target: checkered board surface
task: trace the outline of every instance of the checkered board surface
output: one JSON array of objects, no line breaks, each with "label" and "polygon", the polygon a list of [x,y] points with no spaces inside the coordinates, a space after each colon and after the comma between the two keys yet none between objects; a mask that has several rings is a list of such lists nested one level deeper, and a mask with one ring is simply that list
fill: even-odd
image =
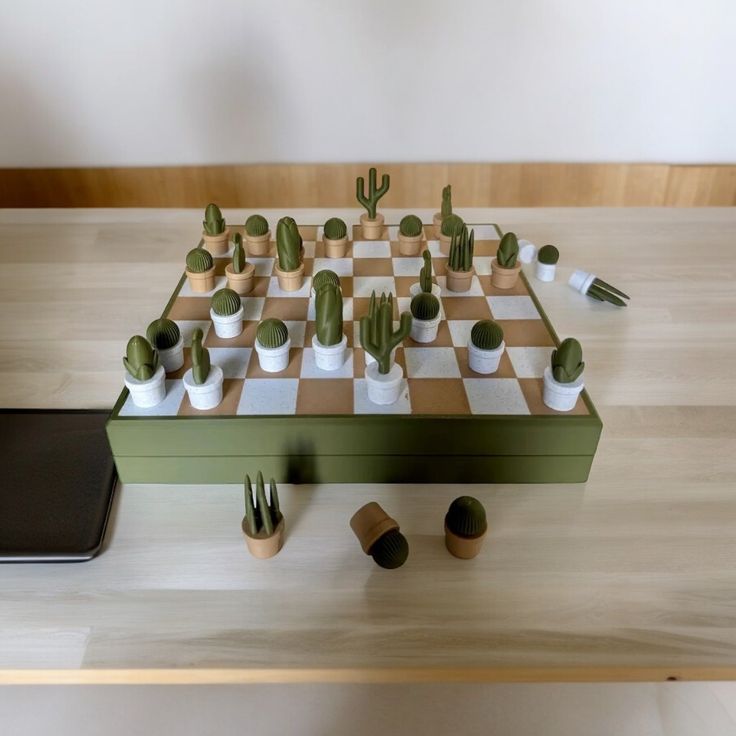
[{"label": "checkered board surface", "polygon": [[[217,279],[214,291],[197,295],[184,279],[167,313],[179,325],[186,345],[184,368],[167,376],[166,400],[152,409],[136,409],[129,397],[119,412],[119,416],[202,416],[411,414],[416,415],[536,415],[557,414],[542,403],[542,376],[554,345],[553,337],[537,308],[526,280],[521,277],[513,290],[499,290],[490,285],[491,262],[498,245],[498,235],[494,225],[475,225],[475,274],[470,290],[462,295],[448,291],[445,284],[447,257],[441,254],[431,226],[425,226],[428,247],[432,255],[435,281],[441,288],[441,321],[437,339],[432,344],[417,344],[407,337],[395,357],[404,370],[404,387],[397,403],[387,407],[370,403],[364,378],[365,356],[359,340],[359,319],[367,313],[371,291],[394,293],[396,316],[410,307],[410,286],[417,282],[423,258],[400,256],[397,226],[387,226],[381,240],[363,241],[359,226],[354,226],[346,258],[325,258],[321,226],[299,226],[304,242],[305,281],[299,292],[282,292],[274,272],[276,249],[273,241],[268,257],[246,257],[255,267],[255,287],[242,301],[244,306],[244,330],[238,338],[218,339],[209,317],[210,301],[213,292],[227,285],[224,273],[232,255],[215,258]],[[316,367],[311,342],[315,329],[314,299],[311,290],[311,277],[324,268],[339,274],[344,298],[344,331],[348,339],[347,359],[340,371],[324,372]],[[191,365],[189,345],[195,328],[202,327],[212,363],[224,369],[224,401],[215,409],[204,412],[191,408],[181,377]],[[478,375],[468,368],[467,345],[472,324],[483,318],[493,318],[503,327],[506,349],[497,372],[489,376]],[[289,368],[276,375],[261,371],[253,342],[259,320],[277,316],[288,325],[291,341]],[[588,415],[585,403],[580,399],[572,414]]]}]

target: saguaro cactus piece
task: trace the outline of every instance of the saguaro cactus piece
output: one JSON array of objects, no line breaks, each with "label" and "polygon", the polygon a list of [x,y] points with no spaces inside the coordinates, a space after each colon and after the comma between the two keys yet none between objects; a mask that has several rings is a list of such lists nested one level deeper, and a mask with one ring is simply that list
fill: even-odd
[{"label": "saguaro cactus piece", "polygon": [[376,219],[376,214],[378,201],[386,194],[389,189],[390,183],[390,178],[388,174],[382,174],[381,187],[377,187],[377,172],[375,167],[369,168],[368,194],[365,193],[365,182],[364,177],[358,176],[356,182],[356,196],[357,200],[367,211],[369,219]]},{"label": "saguaro cactus piece", "polygon": [[[375,320],[369,315],[360,319],[360,337],[362,345],[368,353],[374,357],[378,365],[379,374],[388,374],[391,369],[391,352],[396,347],[408,336],[411,330],[412,317],[409,312],[402,313],[400,317],[400,324],[397,330],[393,331],[393,301],[390,295],[387,300],[383,294],[380,305],[376,308]],[[375,303],[375,292],[371,298]]]}]

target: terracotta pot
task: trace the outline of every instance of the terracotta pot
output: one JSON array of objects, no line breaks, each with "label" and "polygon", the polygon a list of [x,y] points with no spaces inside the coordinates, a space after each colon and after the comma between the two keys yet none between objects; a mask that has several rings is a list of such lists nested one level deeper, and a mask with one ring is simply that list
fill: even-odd
[{"label": "terracotta pot", "polygon": [[384,217],[381,213],[377,213],[376,219],[369,219],[365,213],[360,216],[360,222],[362,230],[362,235],[365,240],[378,240],[382,238],[384,227]]},{"label": "terracotta pot", "polygon": [[229,249],[230,235],[230,229],[226,228],[224,232],[220,234],[211,236],[203,232],[204,247],[214,256],[219,256],[227,254]]},{"label": "terracotta pot", "polygon": [[511,289],[516,285],[522,265],[518,259],[516,265],[512,268],[506,268],[499,266],[495,257],[491,263],[492,272],[491,281],[492,286],[501,289]]},{"label": "terracotta pot", "polygon": [[254,256],[264,256],[268,255],[270,248],[271,232],[270,229],[267,233],[261,236],[249,236],[246,232],[245,237],[246,249],[248,254]]},{"label": "terracotta pot", "polygon": [[203,272],[199,273],[190,272],[187,268],[185,271],[192,291],[200,293],[211,291],[215,286],[215,266]]},{"label": "terracotta pot", "polygon": [[253,290],[254,283],[255,265],[251,263],[246,262],[244,269],[241,273],[237,273],[232,270],[232,264],[228,264],[225,269],[228,286],[239,295],[244,295],[249,293]]},{"label": "terracotta pot", "polygon": [[441,227],[442,217],[441,212],[436,212],[433,217],[433,226],[435,238],[439,239],[441,231]]},{"label": "terracotta pot", "polygon": [[473,267],[470,271],[454,271],[448,267],[446,271],[446,285],[448,290],[459,293],[466,292],[470,289],[473,276],[475,272]]},{"label": "terracotta pot", "polygon": [[478,555],[482,547],[487,530],[475,537],[462,537],[455,534],[449,530],[445,523],[445,543],[448,550],[453,556],[463,559],[472,559]]},{"label": "terracotta pot", "polygon": [[325,249],[325,256],[328,258],[341,258],[345,257],[348,247],[348,243],[349,243],[347,235],[344,238],[335,240],[323,237],[323,241]]},{"label": "terracotta pot", "polygon": [[297,269],[292,271],[284,271],[280,269],[277,262],[274,268],[274,270],[277,276],[280,289],[284,291],[297,291],[302,287],[304,276],[304,265],[302,262]]},{"label": "terracotta pot", "polygon": [[440,252],[445,255],[449,255],[450,248],[451,242],[451,236],[446,236],[440,232],[439,236],[440,246]]},{"label": "terracotta pot", "polygon": [[370,555],[370,550],[377,540],[389,531],[399,528],[399,523],[387,514],[377,502],[369,502],[356,511],[350,521],[350,525],[358,539],[364,552]]},{"label": "terracotta pot", "polygon": [[417,256],[421,252],[424,241],[424,237],[423,233],[415,237],[403,236],[400,231],[398,235],[399,241],[399,251],[401,255],[410,256]]},{"label": "terracotta pot", "polygon": [[285,524],[283,515],[272,535],[267,537],[263,536],[251,537],[246,530],[245,519],[241,525],[249,552],[255,557],[259,559],[266,559],[274,556],[279,552],[283,545],[283,540]]}]

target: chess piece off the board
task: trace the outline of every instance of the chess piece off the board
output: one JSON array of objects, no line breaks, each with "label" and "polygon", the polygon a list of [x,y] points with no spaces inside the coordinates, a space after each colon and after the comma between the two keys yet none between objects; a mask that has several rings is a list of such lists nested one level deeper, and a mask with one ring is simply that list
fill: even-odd
[{"label": "chess piece off the board", "polygon": [[394,569],[402,566],[408,557],[409,549],[407,540],[401,532],[398,522],[387,514],[379,504],[373,501],[366,504],[356,511],[350,520],[350,526],[358,539],[365,554],[372,556],[375,562],[380,566],[387,569]]},{"label": "chess piece off the board", "polygon": [[367,211],[360,216],[360,221],[363,238],[367,240],[379,240],[382,236],[384,228],[384,215],[377,212],[378,201],[388,192],[390,184],[390,178],[388,174],[382,174],[381,186],[377,186],[377,171],[372,166],[369,170],[368,183],[368,190],[366,191],[364,177],[360,176],[356,178],[356,197],[358,201]]},{"label": "chess piece off the board", "polygon": [[213,203],[209,203],[205,211],[205,218],[203,221],[203,232],[204,248],[214,256],[221,256],[227,254],[229,249],[230,235],[230,231],[227,227],[226,222],[218,206]]},{"label": "chess piece off the board", "polygon": [[245,475],[244,490],[245,514],[242,523],[242,529],[244,533],[247,547],[251,554],[258,559],[267,559],[277,554],[283,546],[283,542],[285,523],[280,508],[277,486],[273,478],[269,482],[269,495],[267,499],[262,472],[258,471],[256,480],[255,499],[250,477]]},{"label": "chess piece off the board", "polygon": [[191,351],[192,367],[183,375],[183,383],[188,395],[191,406],[198,410],[209,410],[215,408],[221,403],[223,396],[223,381],[224,375],[222,370],[219,366],[211,364],[209,351],[202,346],[203,336],[202,328],[198,328],[193,332]]},{"label": "chess piece off the board", "polygon": [[537,260],[535,270],[535,275],[538,280],[545,282],[550,282],[555,280],[556,266],[559,260],[559,250],[554,246],[549,244],[544,246],[537,252]]},{"label": "chess piece off the board", "polygon": [[544,368],[543,400],[545,405],[557,411],[571,411],[576,405],[578,398],[584,387],[582,376],[585,364],[582,360],[582,349],[579,342],[574,338],[566,338],[551,355],[551,364]]},{"label": "chess piece off the board", "polygon": [[463,559],[471,559],[479,555],[487,530],[487,522],[485,508],[476,498],[469,496],[462,496],[455,499],[450,506],[444,520],[445,543],[448,550],[453,556]]},{"label": "chess piece off the board", "polygon": [[517,283],[522,264],[519,258],[519,246],[517,236],[512,232],[507,232],[501,239],[496,256],[491,262],[492,275],[491,278],[491,283],[494,287],[504,290],[512,289]]},{"label": "chess piece off the board", "polygon": [[500,325],[491,319],[477,321],[472,327],[468,343],[468,366],[474,372],[485,375],[495,373],[498,369],[505,347],[503,331]]},{"label": "chess piece off the board", "polygon": [[158,352],[142,335],[134,335],[128,342],[126,348],[126,354],[123,358],[123,363],[126,369],[125,384],[130,393],[134,405],[141,408],[151,408],[162,402],[166,395],[165,376],[165,369],[160,363]]}]

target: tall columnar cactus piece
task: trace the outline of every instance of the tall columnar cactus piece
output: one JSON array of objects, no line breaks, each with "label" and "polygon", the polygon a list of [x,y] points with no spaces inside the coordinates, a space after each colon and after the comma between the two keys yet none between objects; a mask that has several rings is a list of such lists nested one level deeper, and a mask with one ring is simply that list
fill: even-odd
[{"label": "tall columnar cactus piece", "polygon": [[446,185],[442,191],[441,216],[443,220],[447,217],[452,214],[451,185]]},{"label": "tall columnar cactus piece", "polygon": [[340,240],[347,236],[347,225],[342,219],[335,217],[329,219],[325,222],[323,230],[324,234],[324,237],[330,240]]},{"label": "tall columnar cactus piece", "polygon": [[202,346],[203,336],[203,332],[201,328],[197,328],[194,332],[192,338],[191,356],[192,360],[192,377],[195,383],[199,385],[204,384],[209,376],[211,365],[209,351]]},{"label": "tall columnar cactus piece", "polygon": [[406,215],[400,220],[399,229],[402,236],[414,238],[420,236],[423,231],[423,225],[421,219],[415,215]]},{"label": "tall columnar cactus piece", "polygon": [[316,292],[315,306],[316,318],[316,333],[318,341],[324,346],[336,345],[343,340],[343,300],[340,286],[330,283],[324,283]]},{"label": "tall columnar cactus piece", "polygon": [[186,257],[186,266],[189,271],[193,273],[203,273],[212,268],[214,264],[212,256],[209,251],[202,248],[196,248],[189,251]]},{"label": "tall columnar cactus piece", "polygon": [[422,254],[424,263],[420,271],[419,282],[422,292],[428,293],[432,293],[432,260],[431,255],[428,249],[425,249]]},{"label": "tall columnar cactus piece", "polygon": [[234,290],[227,288],[221,288],[213,294],[211,301],[211,307],[214,313],[220,316],[230,316],[235,314],[241,309],[242,305],[239,295]]},{"label": "tall columnar cactus piece", "polygon": [[461,228],[453,233],[450,246],[448,262],[448,268],[457,272],[469,272],[473,266],[474,238],[474,230],[468,231],[467,226],[463,224]]},{"label": "tall columnar cactus piece", "polygon": [[446,237],[452,237],[453,234],[464,226],[464,222],[461,217],[455,214],[450,214],[442,220],[441,233]]},{"label": "tall columnar cactus piece", "polygon": [[283,271],[294,271],[298,269],[301,263],[300,256],[300,251],[302,244],[302,239],[299,233],[297,224],[293,218],[289,217],[283,217],[278,221],[276,235],[276,239],[279,267]]},{"label": "tall columnar cactus piece", "polygon": [[425,292],[420,292],[413,297],[410,304],[410,309],[413,317],[420,320],[432,320],[436,318],[440,311],[440,302],[434,294]]},{"label": "tall columnar cactus piece", "polygon": [[471,330],[471,341],[477,348],[485,350],[495,350],[502,344],[504,337],[503,331],[500,325],[492,320],[488,319],[486,320],[480,320],[474,324]]},{"label": "tall columnar cactus piece", "polygon": [[561,383],[571,383],[577,380],[584,370],[584,363],[582,360],[582,349],[580,343],[574,338],[566,338],[557,349],[552,352],[551,361],[551,368],[554,379]]},{"label": "tall columnar cactus piece", "polygon": [[515,268],[519,252],[518,240],[516,234],[512,232],[507,232],[501,239],[497,252],[496,258],[499,265],[504,268]]},{"label": "tall columnar cactus piece", "polygon": [[377,187],[377,172],[375,166],[369,169],[368,193],[365,193],[365,181],[363,176],[357,177],[356,184],[356,197],[358,202],[367,210],[368,218],[372,220],[376,218],[377,205],[379,200],[388,192],[390,184],[390,178],[388,174],[382,174],[381,187]]},{"label": "tall columnar cactus piece", "polygon": [[276,318],[269,318],[261,322],[258,326],[256,333],[256,338],[261,345],[266,348],[277,348],[283,346],[286,342],[288,338],[288,329],[284,322]]},{"label": "tall columnar cactus piece", "polygon": [[550,265],[554,265],[558,263],[559,257],[559,250],[553,245],[545,245],[538,251],[537,258],[540,263]]},{"label": "tall columnar cactus piece", "polygon": [[[360,319],[360,337],[362,345],[368,353],[374,357],[378,365],[379,374],[388,374],[391,369],[391,352],[396,347],[408,336],[411,330],[412,317],[409,312],[402,313],[400,317],[400,324],[397,330],[393,330],[393,300],[391,294],[387,299],[384,294],[381,298],[380,305],[376,307],[375,320],[369,314]],[[375,291],[370,299],[375,303]]]},{"label": "tall columnar cactus piece", "polygon": [[246,257],[245,250],[243,246],[243,239],[241,233],[236,233],[234,237],[235,246],[233,254],[231,267],[233,272],[237,274],[241,274],[245,268],[246,262]]},{"label": "tall columnar cactus piece", "polygon": [[205,212],[205,218],[203,222],[204,231],[207,235],[212,236],[218,235],[224,233],[226,228],[226,223],[218,206],[214,202],[207,205]]},{"label": "tall columnar cactus piece", "polygon": [[165,318],[161,318],[151,322],[146,331],[146,336],[151,345],[158,350],[165,350],[174,347],[178,342],[180,338],[180,330],[177,324],[172,320]]},{"label": "tall columnar cactus piece", "polygon": [[123,359],[124,366],[129,374],[134,378],[140,381],[147,381],[153,377],[159,365],[159,358],[158,351],[152,347],[146,338],[140,335],[135,335],[128,341],[126,349],[126,355]]},{"label": "tall columnar cactus piece", "polygon": [[245,519],[245,527],[249,536],[254,537],[270,537],[282,519],[276,483],[274,479],[270,480],[269,494],[270,498],[267,500],[263,476],[259,470],[256,481],[256,495],[254,503],[252,483],[250,477],[246,474],[244,485]]},{"label": "tall columnar cactus piece", "polygon": [[248,236],[255,237],[260,237],[264,235],[268,232],[269,228],[266,218],[258,214],[253,214],[246,219],[245,226],[245,230]]},{"label": "tall columnar cactus piece", "polygon": [[449,531],[458,536],[468,538],[478,537],[487,531],[487,521],[485,509],[479,500],[470,496],[460,496],[452,502],[445,517],[445,523]]},{"label": "tall columnar cactus piece", "polygon": [[327,284],[331,284],[340,287],[340,279],[336,272],[329,269],[322,269],[314,275],[312,282],[312,286],[316,294],[321,287]]}]

